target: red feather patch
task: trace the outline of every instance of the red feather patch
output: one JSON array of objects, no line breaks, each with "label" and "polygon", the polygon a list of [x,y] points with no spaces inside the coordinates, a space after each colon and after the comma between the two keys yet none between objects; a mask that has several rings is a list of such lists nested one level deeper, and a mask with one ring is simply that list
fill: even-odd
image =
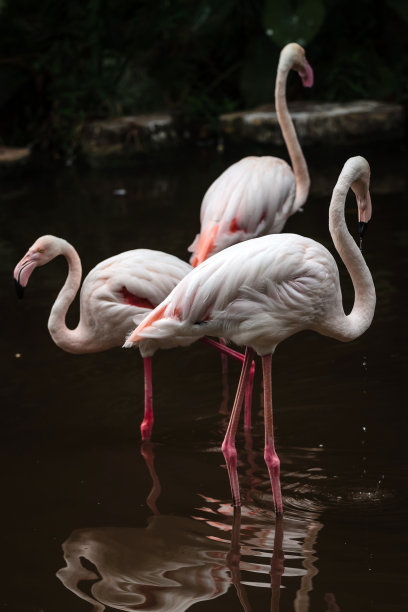
[{"label": "red feather patch", "polygon": [[124,301],[127,304],[142,308],[154,309],[156,307],[150,301],[145,298],[142,298],[135,295],[128,291],[126,287],[123,287],[121,291]]}]

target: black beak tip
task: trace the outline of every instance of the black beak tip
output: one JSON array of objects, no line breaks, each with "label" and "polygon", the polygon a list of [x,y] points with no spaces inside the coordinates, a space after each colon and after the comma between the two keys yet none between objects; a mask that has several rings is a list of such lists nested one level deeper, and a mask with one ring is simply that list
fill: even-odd
[{"label": "black beak tip", "polygon": [[15,281],[15,287],[17,295],[19,299],[22,299],[24,295],[24,288],[16,279]]},{"label": "black beak tip", "polygon": [[360,221],[358,223],[358,232],[361,239],[364,235],[366,231],[368,224],[368,222],[364,222]]}]

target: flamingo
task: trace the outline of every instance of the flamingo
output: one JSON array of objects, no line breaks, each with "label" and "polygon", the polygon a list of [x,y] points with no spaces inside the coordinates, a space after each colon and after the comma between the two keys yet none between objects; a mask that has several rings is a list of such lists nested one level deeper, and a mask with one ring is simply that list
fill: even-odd
[{"label": "flamingo", "polygon": [[329,251],[321,244],[311,239],[294,234],[278,234],[265,236],[234,245],[218,253],[192,270],[169,295],[130,335],[124,346],[138,345],[142,355],[152,355],[157,348],[174,346],[188,338],[206,335],[223,337],[247,348],[232,412],[222,447],[226,459],[234,506],[240,505],[235,439],[242,402],[250,365],[255,353],[261,356],[264,388],[264,417],[265,435],[264,458],[269,472],[276,514],[283,514],[280,481],[280,461],[275,449],[273,425],[271,372],[272,355],[280,342],[299,331],[308,329],[341,341],[350,341],[361,335],[370,325],[374,314],[376,298],[372,277],[360,250],[348,231],[344,211],[346,196],[350,188],[355,193],[358,211],[360,237],[364,234],[372,210],[369,190],[370,168],[366,160],[358,156],[347,160],[340,174],[332,195],[329,211],[329,229],[333,242],[349,273],[354,287],[355,297],[353,308],[347,316],[344,311],[337,264]]},{"label": "flamingo", "polygon": [[190,261],[194,268],[210,256],[235,243],[268,234],[279,233],[284,226],[288,217],[295,213],[305,202],[309,193],[310,181],[308,170],[286,103],[286,83],[289,71],[292,69],[298,72],[305,87],[311,87],[313,83],[313,71],[306,59],[304,50],[298,43],[290,43],[282,49],[277,70],[275,90],[275,103],[278,120],[289,155],[293,169],[282,159],[269,156],[247,156],[226,169],[207,190],[201,205],[201,233],[197,235],[189,250],[192,254]]},{"label": "flamingo", "polygon": [[[80,293],[80,319],[76,329],[68,329],[65,320],[66,314],[80,287],[82,271],[80,258],[74,247],[65,240],[51,235],[46,235],[38,238],[15,268],[14,275],[18,294],[21,298],[30,276],[35,268],[44,265],[60,255],[66,258],[68,265],[68,276],[51,310],[48,322],[48,328],[54,343],[66,352],[80,354],[98,352],[123,345],[124,339],[131,329],[147,315],[157,304],[161,302],[176,285],[192,268],[189,264],[172,255],[159,251],[144,249],[137,249],[124,252],[100,262],[85,278]],[[150,438],[153,422],[152,389],[152,367],[151,358],[147,357],[144,361],[145,397],[145,410],[141,430],[143,440]]]}]

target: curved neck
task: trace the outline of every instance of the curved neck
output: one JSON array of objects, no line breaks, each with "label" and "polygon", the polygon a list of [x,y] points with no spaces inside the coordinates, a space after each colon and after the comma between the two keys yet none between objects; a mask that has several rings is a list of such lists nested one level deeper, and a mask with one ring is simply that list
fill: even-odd
[{"label": "curved neck", "polygon": [[68,274],[65,283],[58,295],[52,308],[48,321],[48,328],[53,341],[61,348],[66,351],[75,352],[77,330],[79,326],[73,330],[67,328],[65,320],[66,314],[78,291],[81,282],[82,270],[80,259],[74,248],[64,240],[61,240],[61,254],[66,258],[68,265]]},{"label": "curved neck", "polygon": [[347,229],[344,212],[346,197],[350,187],[350,182],[346,176],[341,174],[334,190],[329,210],[329,229],[335,246],[350,275],[353,284],[355,295],[354,304],[350,314],[341,316],[333,325],[330,335],[342,341],[352,340],[364,333],[371,323],[374,314],[376,299],[375,289],[371,274],[359,248]]},{"label": "curved neck", "polygon": [[290,158],[296,181],[296,196],[292,208],[292,214],[298,210],[305,202],[308,196],[310,185],[310,179],[308,170],[304,156],[297,137],[293,122],[289,113],[286,100],[286,85],[289,69],[284,67],[279,64],[277,73],[275,91],[275,104],[278,120],[282,133]]}]

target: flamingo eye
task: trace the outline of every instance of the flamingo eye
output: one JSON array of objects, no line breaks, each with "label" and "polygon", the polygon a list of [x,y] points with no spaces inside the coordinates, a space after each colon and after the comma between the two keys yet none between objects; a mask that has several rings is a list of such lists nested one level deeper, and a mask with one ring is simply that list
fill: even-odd
[{"label": "flamingo eye", "polygon": [[38,251],[40,253],[44,253],[45,251],[45,249],[41,248],[39,248]]}]

